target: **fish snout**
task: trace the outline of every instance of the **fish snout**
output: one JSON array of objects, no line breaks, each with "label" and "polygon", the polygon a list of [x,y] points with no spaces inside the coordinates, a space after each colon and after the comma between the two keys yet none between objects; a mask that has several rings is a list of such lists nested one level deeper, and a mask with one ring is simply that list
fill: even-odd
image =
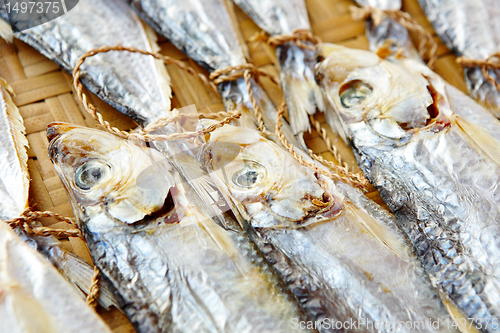
[{"label": "fish snout", "polygon": [[61,122],[52,122],[47,125],[46,134],[49,141],[50,142],[51,141],[58,136],[64,133],[66,133],[77,127],[78,126],[67,123]]}]

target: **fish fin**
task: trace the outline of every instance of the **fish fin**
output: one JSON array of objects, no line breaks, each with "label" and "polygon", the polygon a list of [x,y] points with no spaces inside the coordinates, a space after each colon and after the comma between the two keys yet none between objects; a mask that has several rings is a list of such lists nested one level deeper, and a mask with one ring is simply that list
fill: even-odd
[{"label": "fish fin", "polygon": [[280,74],[283,91],[286,99],[288,110],[288,114],[292,131],[295,135],[301,132],[310,131],[309,116],[315,114],[318,109],[323,112],[325,111],[325,103],[320,89],[314,78],[314,74],[312,66],[316,61],[313,51],[301,48],[295,44],[291,43],[287,43],[277,47],[277,53],[280,60]]},{"label": "fish fin", "polygon": [[500,166],[500,142],[494,138],[486,131],[482,128],[474,124],[469,122],[463,118],[455,115],[455,122],[468,139],[474,143],[474,147],[478,148],[479,151],[485,154],[490,158],[498,165]]},{"label": "fish fin", "polygon": [[[478,333],[480,332],[469,320],[460,310],[460,309],[451,302],[443,293],[439,292],[442,302],[451,318],[456,325],[459,331],[463,333]],[[462,325],[459,323],[464,323],[465,321],[466,325]]]},{"label": "fish fin", "polygon": [[17,107],[12,100],[13,90],[4,79],[0,78],[0,91],[4,104],[1,106],[4,107],[10,121],[11,126],[10,131],[16,147],[17,155],[19,159],[19,164],[23,173],[23,187],[25,195],[25,205],[28,206],[28,193],[30,176],[29,175],[27,163],[28,159],[27,149],[29,145],[28,141],[25,135],[25,128],[23,123],[23,119]]},{"label": "fish fin", "polygon": [[348,138],[347,140],[346,132],[343,127],[343,124],[338,115],[336,111],[330,106],[328,106],[326,111],[325,114],[325,119],[327,123],[335,134],[337,134],[344,142],[344,143],[348,145],[349,143]]},{"label": "fish fin", "polygon": [[380,243],[401,259],[410,262],[409,253],[408,255],[407,247],[399,236],[395,234],[391,228],[373,217],[349,201],[345,200],[343,205],[347,208],[347,212],[351,214],[354,218],[352,220],[361,230],[368,233],[376,239]]},{"label": "fish fin", "polygon": [[[58,267],[73,285],[82,290],[87,295],[89,294],[93,282],[94,268],[79,257],[66,251],[64,257],[57,263]],[[99,288],[98,303],[106,309],[108,310],[112,305],[119,309],[120,308],[112,293],[104,282],[100,281]]]},{"label": "fish fin", "polygon": [[6,42],[11,43],[13,42],[14,33],[11,26],[8,22],[3,19],[0,18],[0,37],[4,39]]},{"label": "fish fin", "polygon": [[40,303],[35,299],[24,294],[20,286],[12,286],[7,292],[6,298],[8,299],[10,317],[15,320],[17,324],[21,327],[23,332],[30,333],[51,333],[56,332],[53,322]]}]

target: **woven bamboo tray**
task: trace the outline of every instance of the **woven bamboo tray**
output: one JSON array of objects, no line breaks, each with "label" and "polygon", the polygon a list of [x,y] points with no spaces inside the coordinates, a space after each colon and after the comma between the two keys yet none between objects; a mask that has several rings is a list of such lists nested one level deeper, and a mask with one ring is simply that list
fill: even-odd
[{"label": "woven bamboo tray", "polygon": [[[14,101],[19,108],[24,120],[30,146],[28,166],[31,177],[30,204],[36,210],[50,210],[65,216],[73,216],[66,193],[47,155],[48,143],[45,132],[46,125],[53,121],[63,121],[90,127],[96,127],[96,123],[77,101],[73,93],[70,75],[61,70],[59,66],[17,39],[11,46],[0,39],[0,74],[13,88],[15,92]],[[351,20],[349,8],[353,3],[349,0],[306,0],[313,31],[325,42],[331,42],[355,48],[368,49],[368,43],[364,34],[365,23]],[[202,85],[200,81],[174,66],[168,66],[173,88],[173,107],[179,107],[195,104],[199,110],[222,111],[224,107],[220,99]],[[461,90],[466,91],[461,69],[455,63],[456,57],[439,41],[419,6],[416,0],[403,0],[403,10],[410,13],[423,27],[433,34],[434,38],[439,43],[436,71],[449,82]],[[276,59],[273,48],[263,44],[248,44],[251,60],[256,65],[277,75]],[[124,130],[137,127],[133,121],[115,110],[95,96],[87,93],[112,125]],[[123,314],[116,310],[106,311],[98,307],[97,310],[114,332],[134,332],[134,329]],[[305,138],[309,147],[326,159],[333,160],[333,156],[315,130],[310,134],[306,134]],[[186,62],[204,74],[209,74],[168,42],[160,38],[161,53]],[[244,38],[247,40],[260,30],[240,9],[234,8]],[[63,242],[65,248],[91,263],[91,258],[83,241],[78,238],[72,238]],[[283,97],[279,87],[263,77],[260,81],[274,102],[279,105]],[[348,164],[358,171],[352,152],[338,139],[336,145]],[[41,222],[45,225],[57,228],[70,228],[68,225],[48,218]],[[381,198],[373,188],[367,196],[382,204]],[[326,126],[322,115],[316,115],[316,119]]]}]

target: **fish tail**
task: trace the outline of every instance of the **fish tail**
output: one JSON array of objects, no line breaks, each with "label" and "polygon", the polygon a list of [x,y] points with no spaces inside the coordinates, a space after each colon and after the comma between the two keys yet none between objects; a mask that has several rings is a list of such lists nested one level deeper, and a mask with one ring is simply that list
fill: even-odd
[{"label": "fish tail", "polygon": [[323,112],[325,111],[325,103],[319,87],[314,78],[315,52],[312,50],[304,49],[291,42],[277,46],[276,51],[280,66],[281,85],[284,93],[288,109],[290,124],[293,134],[297,135],[310,130],[309,115],[315,114],[318,109]]},{"label": "fish tail", "polygon": [[[500,91],[483,76],[481,68],[477,67],[472,68],[466,68],[464,72],[465,79],[470,96],[483,106],[496,117],[500,119]],[[488,73],[500,85],[500,71],[496,70],[489,70]]]},{"label": "fish tail", "polygon": [[[253,97],[259,110],[255,112],[252,101],[250,97],[248,87],[244,78],[239,79],[219,84],[219,88],[226,110],[230,111],[239,110],[242,114],[236,125],[247,128],[257,129],[260,125],[255,113],[260,114],[265,128],[271,133],[275,132],[277,117],[277,111],[275,105],[261,86],[255,80],[250,79],[251,88],[253,93]],[[283,125],[281,129],[288,142],[307,151],[307,148],[300,144],[287,121],[283,119]],[[280,141],[272,134],[270,139],[276,142]]]},{"label": "fish tail", "polygon": [[386,17],[377,25],[371,18],[367,22],[366,34],[369,42],[370,51],[377,53],[381,58],[385,58],[387,55],[394,54],[404,49],[404,54],[406,57],[415,59],[421,61],[420,55],[412,43],[407,29],[390,17]]}]

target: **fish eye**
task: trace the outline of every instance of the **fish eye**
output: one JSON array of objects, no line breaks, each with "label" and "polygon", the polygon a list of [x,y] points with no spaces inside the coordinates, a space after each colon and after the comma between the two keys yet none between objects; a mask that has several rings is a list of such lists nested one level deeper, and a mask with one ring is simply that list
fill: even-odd
[{"label": "fish eye", "polygon": [[97,160],[91,160],[83,164],[78,167],[75,174],[75,182],[78,187],[84,190],[89,190],[101,181],[107,177],[110,172],[110,166],[104,163]]},{"label": "fish eye", "polygon": [[339,92],[340,96],[340,100],[343,107],[348,108],[355,106],[361,103],[371,95],[373,88],[368,84],[362,81],[358,80],[354,80],[344,84],[341,88]]},{"label": "fish eye", "polygon": [[244,160],[244,168],[233,174],[232,178],[232,182],[236,185],[243,188],[252,188],[256,184],[262,180],[266,175],[266,171],[264,167],[260,164],[256,162]]}]

